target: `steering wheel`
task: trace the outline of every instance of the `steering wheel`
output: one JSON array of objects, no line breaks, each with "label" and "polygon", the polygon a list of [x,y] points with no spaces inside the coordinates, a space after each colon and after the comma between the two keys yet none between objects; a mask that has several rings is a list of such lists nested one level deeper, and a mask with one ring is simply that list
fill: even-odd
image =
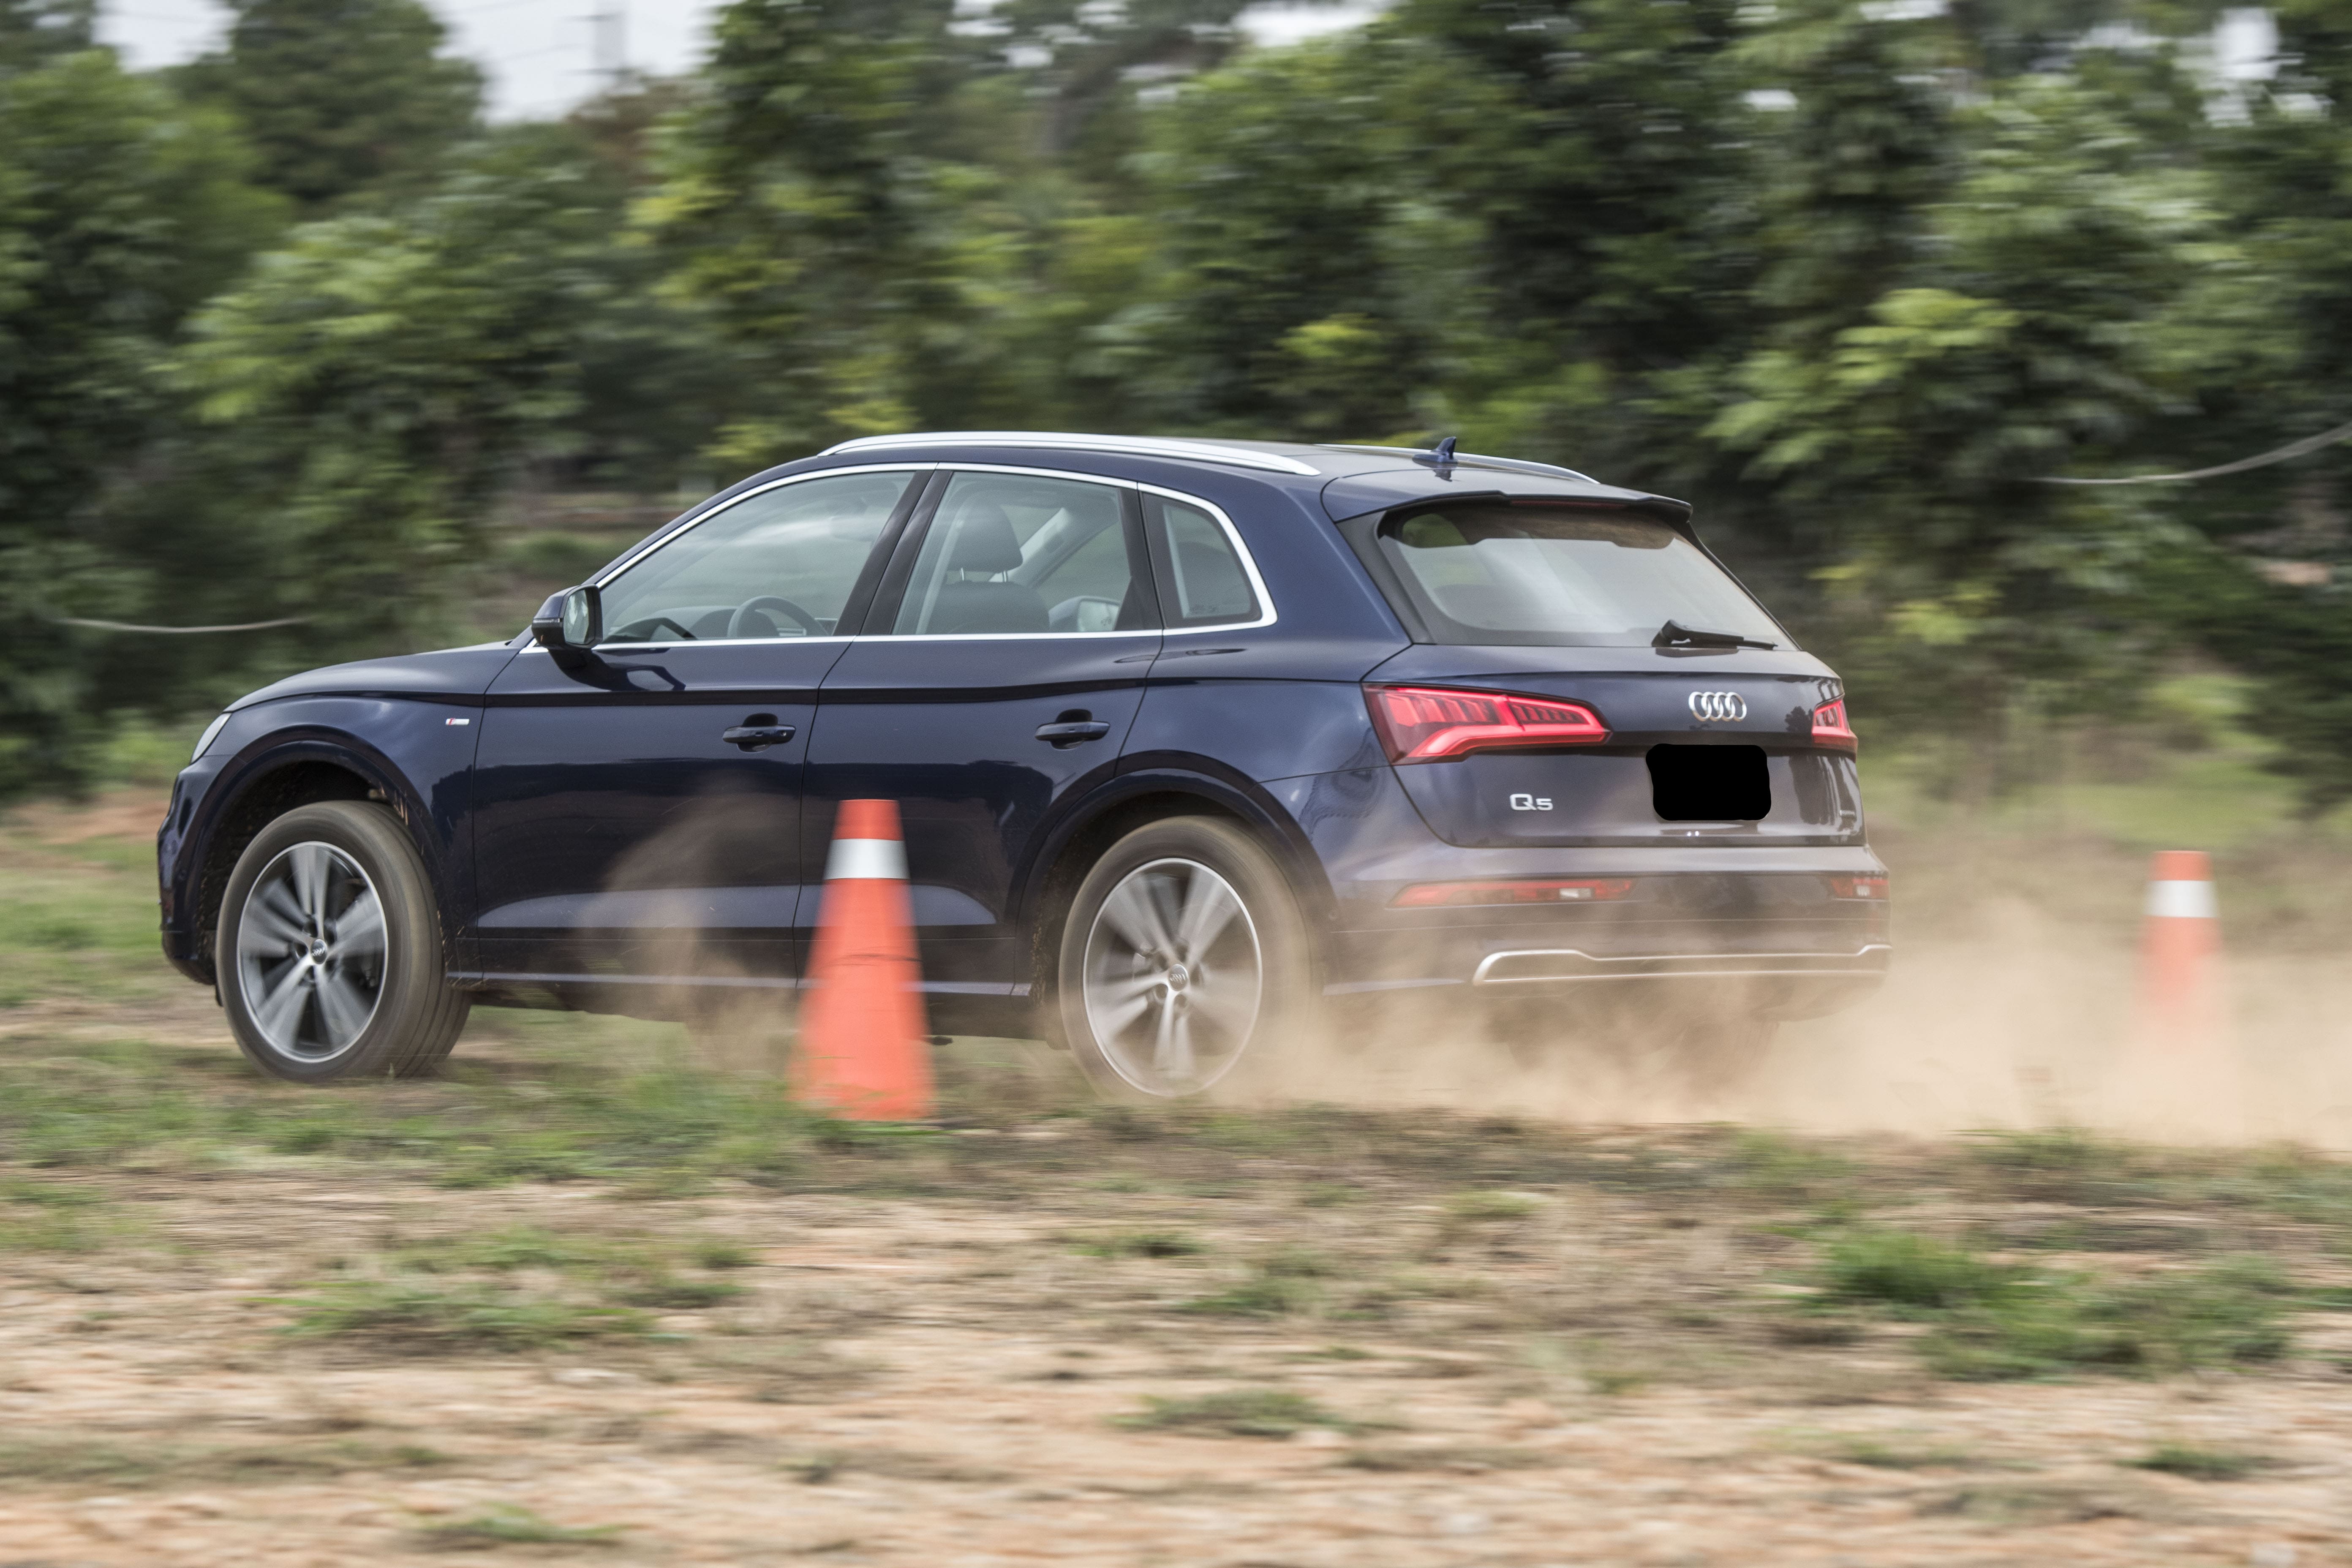
[{"label": "steering wheel", "polygon": [[795,622],[810,636],[823,636],[824,631],[820,622],[804,609],[789,600],[774,595],[760,595],[748,600],[735,609],[730,619],[725,635],[730,639],[746,637],[747,619],[752,615],[772,609],[780,612]]}]

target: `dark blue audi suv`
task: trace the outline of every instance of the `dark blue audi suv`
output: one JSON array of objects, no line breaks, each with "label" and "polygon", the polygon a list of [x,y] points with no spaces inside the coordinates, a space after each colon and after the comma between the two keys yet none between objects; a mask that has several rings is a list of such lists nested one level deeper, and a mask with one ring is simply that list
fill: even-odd
[{"label": "dark blue audi suv", "polygon": [[1194,1094],[1349,1009],[1490,1012],[1538,1037],[1627,1003],[1664,1019],[1703,998],[1705,1016],[1751,1047],[1775,1020],[1833,1011],[1877,984],[1890,956],[1886,871],[1866,843],[1843,691],[1699,542],[1685,503],[1541,464],[1434,450],[1017,433],[871,437],[755,476],[697,506],[548,605],[509,641],[328,667],[255,691],[210,725],[176,784],[159,840],[163,948],[183,973],[214,987],[246,1052],[268,1072],[306,1081],[427,1072],[448,1053],[476,1002],[696,1019],[715,1003],[783,1007],[804,980],[836,804],[869,796],[898,803],[927,1005],[939,1029],[1054,1039],[1109,1094]]}]

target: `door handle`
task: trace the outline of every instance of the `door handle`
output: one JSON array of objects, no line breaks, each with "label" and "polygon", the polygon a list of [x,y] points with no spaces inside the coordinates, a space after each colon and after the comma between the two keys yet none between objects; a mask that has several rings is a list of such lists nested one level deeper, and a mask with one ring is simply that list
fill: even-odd
[{"label": "door handle", "polygon": [[1052,743],[1058,749],[1066,749],[1081,742],[1101,739],[1109,733],[1112,725],[1105,721],[1086,720],[1082,721],[1062,721],[1041,725],[1034,733],[1036,738]]},{"label": "door handle", "polygon": [[729,728],[722,732],[721,740],[748,752],[789,742],[795,734],[794,727],[787,725],[747,725]]}]

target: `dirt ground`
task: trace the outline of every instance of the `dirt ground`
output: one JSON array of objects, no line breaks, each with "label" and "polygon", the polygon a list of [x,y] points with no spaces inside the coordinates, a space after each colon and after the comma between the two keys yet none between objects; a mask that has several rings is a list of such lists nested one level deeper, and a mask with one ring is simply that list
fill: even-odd
[{"label": "dirt ground", "polygon": [[961,1040],[943,1050],[951,1125],[894,1141],[777,1119],[772,1085],[663,1063],[674,1038],[597,1023],[483,1015],[446,1082],[304,1092],[253,1083],[201,991],[156,984],[92,900],[131,900],[139,870],[121,821],[64,814],[19,822],[0,853],[32,983],[0,1012],[0,1566],[396,1563],[448,1556],[572,1563],[1163,1563],[1167,1565],[2352,1563],[2352,1174],[2308,1150],[2168,1150],[2073,1133],[1767,1135],[1724,1125],[1585,1125],[1412,1100],[1394,1076],[1374,1107],[1129,1112],[1089,1107],[1044,1047]]},{"label": "dirt ground", "polygon": [[[965,1199],[733,1191],[656,1202],[583,1184],[478,1192],[270,1171],[109,1184],[151,1227],[135,1255],[11,1269],[0,1311],[0,1418],[8,1471],[0,1532],[9,1563],[352,1564],[470,1546],[578,1561],[1186,1563],[2317,1563],[2352,1561],[2352,1377],[2327,1357],[2352,1348],[2352,1334],[2304,1331],[2298,1359],[2261,1373],[1978,1385],[1923,1373],[1895,1328],[1831,1348],[1776,1344],[1755,1321],[1795,1247],[1750,1213],[1721,1216],[1686,1193],[1559,1187],[1510,1217],[1463,1221],[1410,1182],[1370,1182],[1317,1205],[1290,1161],[1236,1158],[1220,1196],[1108,1190],[1088,1178]],[[496,1354],[287,1339],[288,1302],[352,1249],[518,1225],[556,1233],[725,1237],[751,1253],[724,1306],[658,1317],[658,1339]],[[1308,1304],[1275,1319],[1191,1312],[1240,1258],[1310,1244],[1354,1280],[1433,1270],[1416,1298],[1375,1315]],[[1237,1389],[1293,1391],[1327,1412],[1274,1437],[1122,1427],[1148,1404]],[[2126,1468],[2161,1442],[2263,1456],[2258,1473],[2223,1484]],[[1580,1154],[1601,1165],[1675,1156],[1672,1133],[1591,1134]],[[1105,1258],[1078,1249],[1145,1228],[1184,1237],[1199,1253]]]}]

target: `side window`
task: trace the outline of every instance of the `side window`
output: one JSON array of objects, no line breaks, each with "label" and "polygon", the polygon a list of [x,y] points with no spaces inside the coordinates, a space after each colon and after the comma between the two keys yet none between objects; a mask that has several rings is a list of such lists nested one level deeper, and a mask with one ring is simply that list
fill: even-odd
[{"label": "side window", "polygon": [[1145,505],[1167,624],[1171,628],[1214,626],[1257,620],[1263,610],[1232,539],[1215,517],[1198,507],[1170,499],[1146,495]]},{"label": "side window", "polygon": [[835,632],[845,602],[887,523],[918,474],[908,470],[827,477],[788,484],[748,497],[684,531],[603,586],[604,619],[608,642],[822,636]]},{"label": "side window", "polygon": [[952,475],[925,532],[893,626],[898,635],[1061,634],[1150,629],[1158,624],[1148,573],[1128,523],[1122,489],[1104,484],[1015,475],[962,472]]}]

